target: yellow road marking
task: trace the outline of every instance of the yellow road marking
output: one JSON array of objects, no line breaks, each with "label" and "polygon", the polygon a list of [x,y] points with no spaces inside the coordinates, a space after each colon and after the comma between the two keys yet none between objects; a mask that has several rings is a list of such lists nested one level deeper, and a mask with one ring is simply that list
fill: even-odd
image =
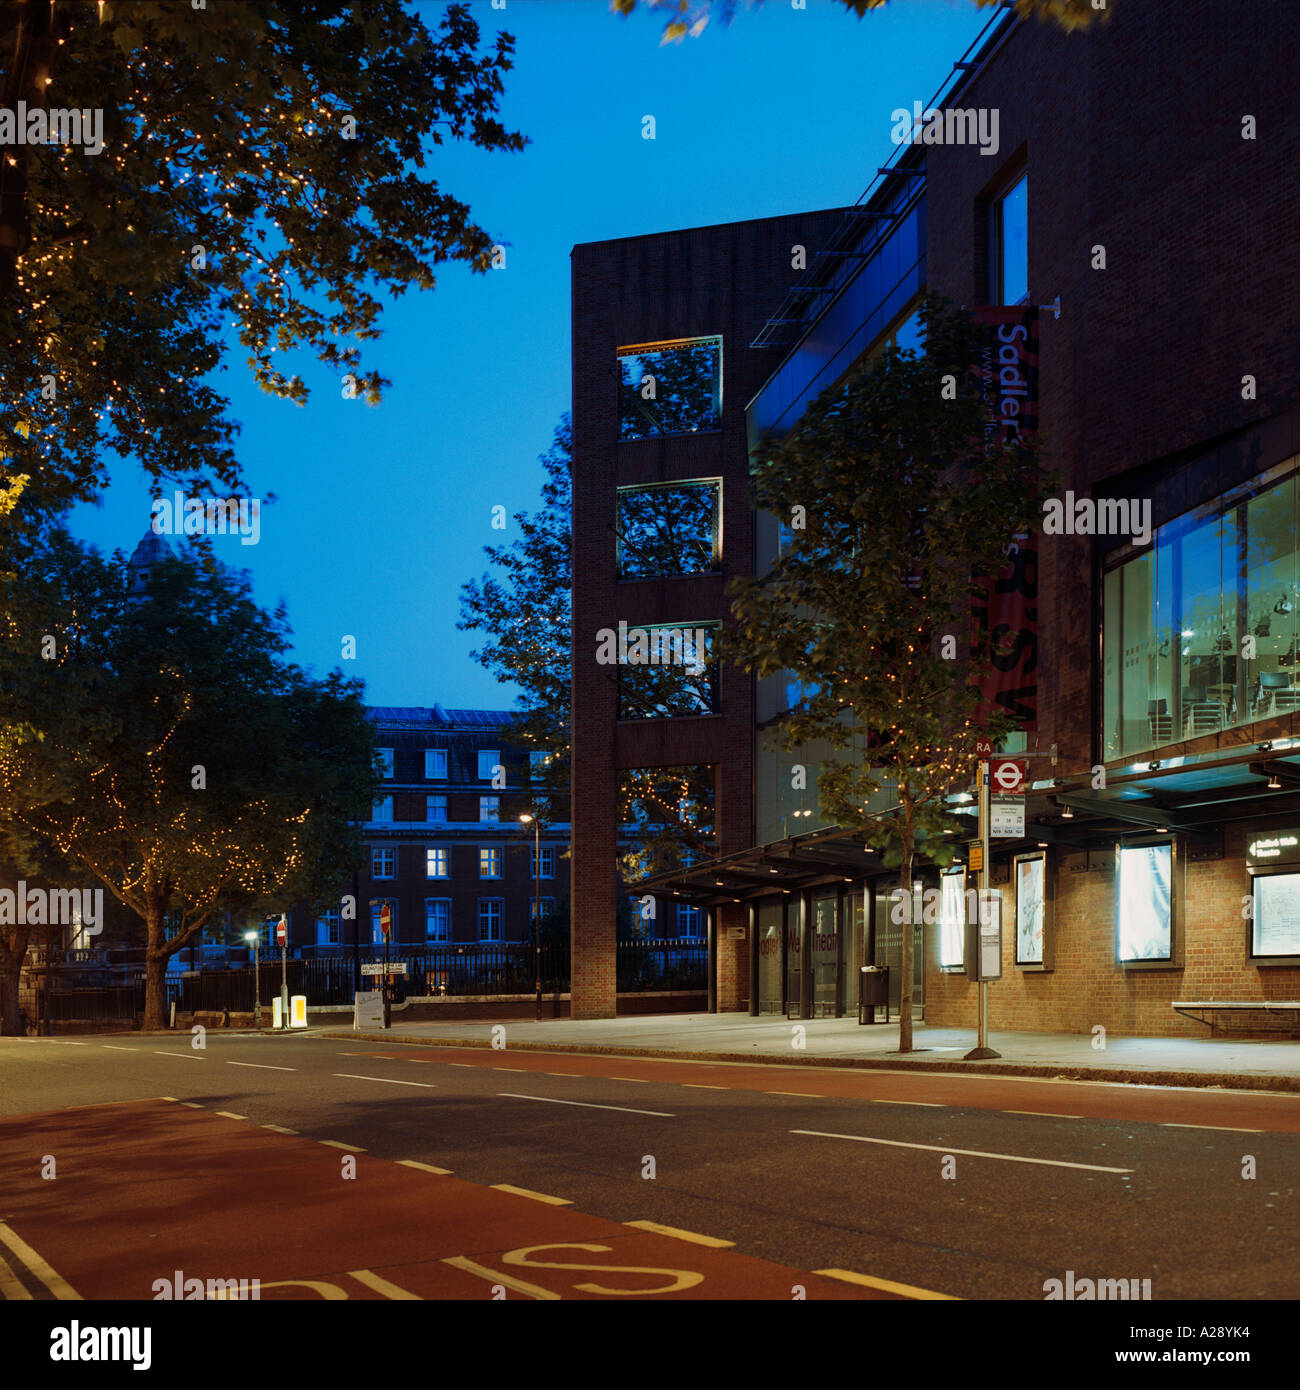
[{"label": "yellow road marking", "polygon": [[873,1103],[894,1104],[917,1106],[929,1108],[945,1108],[939,1103],[933,1103],[877,1098],[873,1098]]},{"label": "yellow road marking", "polygon": [[418,1170],[424,1171],[438,1175],[451,1175],[453,1170],[438,1167],[413,1160],[398,1160],[398,1165],[411,1167]]},{"label": "yellow road marking", "polygon": [[772,1094],[790,1096],[796,1096],[802,1098],[824,1098],[824,1096],[813,1093],[795,1092],[776,1090],[766,1090],[765,1094]]},{"label": "yellow road marking", "polygon": [[719,1085],[714,1085],[699,1083],[680,1083],[685,1087],[701,1089],[711,1089],[726,1090],[731,1088]]},{"label": "yellow road marking", "polygon": [[24,1241],[5,1223],[0,1220],[0,1241],[6,1245],[29,1272],[42,1282],[59,1301],[82,1301],[80,1295],[30,1246]]},{"label": "yellow road marking", "polygon": [[711,1248],[732,1248],[735,1243],[730,1241],[703,1235],[648,1220],[638,1220],[623,1223],[627,1226],[653,1233],[672,1237]]},{"label": "yellow road marking", "polygon": [[4,1260],[0,1258],[0,1301],[11,1301],[32,1300],[32,1295],[16,1276],[11,1268]]},{"label": "yellow road marking", "polygon": [[546,1075],[557,1077],[568,1077],[570,1078],[579,1077],[583,1074],[567,1073],[546,1073]]},{"label": "yellow road marking", "polygon": [[961,1301],[958,1297],[924,1289],[911,1285],[860,1274],[856,1272],[832,1268],[811,1271],[818,1275],[873,1288],[886,1292],[894,1293],[911,1299],[926,1300]]},{"label": "yellow road marking", "polygon": [[179,1102],[184,1106],[188,1108],[204,1108],[202,1103],[190,1102]]},{"label": "yellow road marking", "polygon": [[362,1153],[367,1151],[363,1148],[338,1141],[321,1140],[323,1141],[316,1141],[327,1146],[333,1147],[351,1152]]},{"label": "yellow road marking", "polygon": [[490,1185],[493,1189],[517,1195],[553,1205],[573,1205],[570,1200],[539,1193],[532,1190],[504,1183]]},{"label": "yellow road marking", "polygon": [[274,1132],[289,1135],[295,1135],[297,1131],[284,1127],[272,1124],[267,1124],[260,1126]]},{"label": "yellow road marking", "polygon": [[488,1268],[465,1257],[446,1257],[441,1262],[474,1274],[494,1284],[499,1284],[530,1296],[538,1300],[561,1301],[561,1295],[506,1274]]},{"label": "yellow road marking", "polygon": [[424,1301],[421,1296],[412,1293],[368,1270],[362,1269],[347,1272],[353,1279],[394,1301]]},{"label": "yellow road marking", "polygon": [[221,1116],[238,1120],[245,1120],[249,1117],[234,1112],[222,1111],[216,1112],[216,1114]]},{"label": "yellow road marking", "polygon": [[610,1079],[625,1082],[633,1082],[639,1084],[651,1084],[647,1079],[626,1077],[609,1077],[605,1079]]}]

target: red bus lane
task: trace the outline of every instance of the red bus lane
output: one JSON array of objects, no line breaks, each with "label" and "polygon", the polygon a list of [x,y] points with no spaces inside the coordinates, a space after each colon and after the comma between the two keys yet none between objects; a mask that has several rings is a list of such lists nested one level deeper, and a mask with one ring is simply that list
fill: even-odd
[{"label": "red bus lane", "polygon": [[807,1065],[718,1063],[639,1057],[414,1045],[367,1051],[369,1057],[417,1063],[533,1072],[547,1075],[644,1081],[715,1090],[743,1090],[861,1101],[889,1101],[1139,1123],[1300,1133],[1300,1094],[1150,1086],[1131,1083],[1105,1083]]},{"label": "red bus lane", "polygon": [[741,1255],[708,1235],[637,1227],[587,1215],[548,1200],[474,1184],[423,1167],[385,1160],[164,1100],[97,1106],[0,1119],[0,1297],[152,1300],[157,1297],[235,1297],[239,1281],[265,1299],[724,1299],[835,1300],[908,1296],[907,1286],[870,1287]]}]

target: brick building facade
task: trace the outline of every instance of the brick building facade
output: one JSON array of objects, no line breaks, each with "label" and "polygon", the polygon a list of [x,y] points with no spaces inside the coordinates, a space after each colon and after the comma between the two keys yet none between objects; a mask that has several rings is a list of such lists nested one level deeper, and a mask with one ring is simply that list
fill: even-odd
[{"label": "brick building facade", "polygon": [[[930,106],[998,112],[1000,140],[992,158],[973,145],[902,145],[850,215],[811,214],[579,247],[574,252],[574,722],[575,1014],[612,1012],[613,769],[701,760],[717,768],[717,857],[641,883],[637,890],[692,900],[711,911],[718,1008],[804,1017],[850,1011],[860,962],[896,963],[901,934],[887,909],[892,880],[859,845],[789,799],[759,727],[780,708],[779,695],[724,672],[720,715],[620,721],[613,678],[588,658],[598,627],[725,617],[718,576],[619,583],[610,535],[620,485],[722,476],[725,570],[759,569],[781,541],[765,518],[741,518],[747,457],[743,433],[791,430],[815,396],[889,339],[912,346],[915,308],[927,288],[966,306],[1039,305],[1038,423],[1045,454],[1076,498],[1149,505],[1152,533],[1037,535],[1036,726],[1017,741],[1032,767],[1024,838],[994,841],[992,883],[1004,889],[1003,975],[989,990],[991,1027],[1179,1035],[1234,1021],[1260,1032],[1295,1017],[1248,1006],[1300,998],[1300,354],[1287,309],[1300,291],[1300,245],[1292,231],[1300,195],[1300,138],[1276,5],[1188,0],[1176,7],[1117,6],[1109,21],[1083,34],[996,14]],[[721,430],[619,441],[619,348],[723,337]],[[961,970],[960,932],[947,920],[917,925],[918,989],[928,1023],[974,1027],[976,989]],[[792,245],[808,246],[808,271],[790,272]],[[922,868],[919,883],[940,887],[938,871]]]}]

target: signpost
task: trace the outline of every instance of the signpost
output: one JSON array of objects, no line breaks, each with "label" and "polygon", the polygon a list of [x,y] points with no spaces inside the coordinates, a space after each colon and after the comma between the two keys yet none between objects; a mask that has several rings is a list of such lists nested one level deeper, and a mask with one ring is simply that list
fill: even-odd
[{"label": "signpost", "polygon": [[[979,761],[978,766],[979,884],[978,901],[981,906],[988,900],[990,871],[989,859],[991,830],[990,823],[990,763],[991,743],[982,740],[978,746]],[[988,1046],[987,1035],[988,1004],[987,997],[987,980],[980,978],[977,985],[978,1003],[977,1046],[965,1055],[966,1060],[996,1059],[1001,1055]]]},{"label": "signpost", "polygon": [[389,950],[391,930],[391,906],[386,902],[381,907],[380,920],[381,930],[384,942],[384,958],[385,976],[383,984],[383,1010],[384,1026],[387,1030],[391,1025],[391,991],[387,977],[389,973]]},{"label": "signpost", "polygon": [[361,964],[360,972],[363,977],[383,976],[387,974],[406,976],[408,972],[406,961],[399,961],[388,964],[381,962],[369,962]]},{"label": "signpost", "polygon": [[276,938],[281,950],[282,960],[282,983],[280,1013],[280,1026],[283,1031],[289,1028],[289,993],[287,983],[287,917],[282,912],[276,927]]}]

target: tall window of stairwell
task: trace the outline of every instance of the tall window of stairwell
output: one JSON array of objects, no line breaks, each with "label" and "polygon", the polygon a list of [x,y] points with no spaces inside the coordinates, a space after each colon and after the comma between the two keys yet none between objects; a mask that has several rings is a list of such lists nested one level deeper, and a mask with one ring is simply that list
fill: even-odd
[{"label": "tall window of stairwell", "polygon": [[991,304],[1012,305],[1029,303],[1028,261],[1028,176],[1024,172],[990,202],[988,235],[989,257],[989,300]]}]

